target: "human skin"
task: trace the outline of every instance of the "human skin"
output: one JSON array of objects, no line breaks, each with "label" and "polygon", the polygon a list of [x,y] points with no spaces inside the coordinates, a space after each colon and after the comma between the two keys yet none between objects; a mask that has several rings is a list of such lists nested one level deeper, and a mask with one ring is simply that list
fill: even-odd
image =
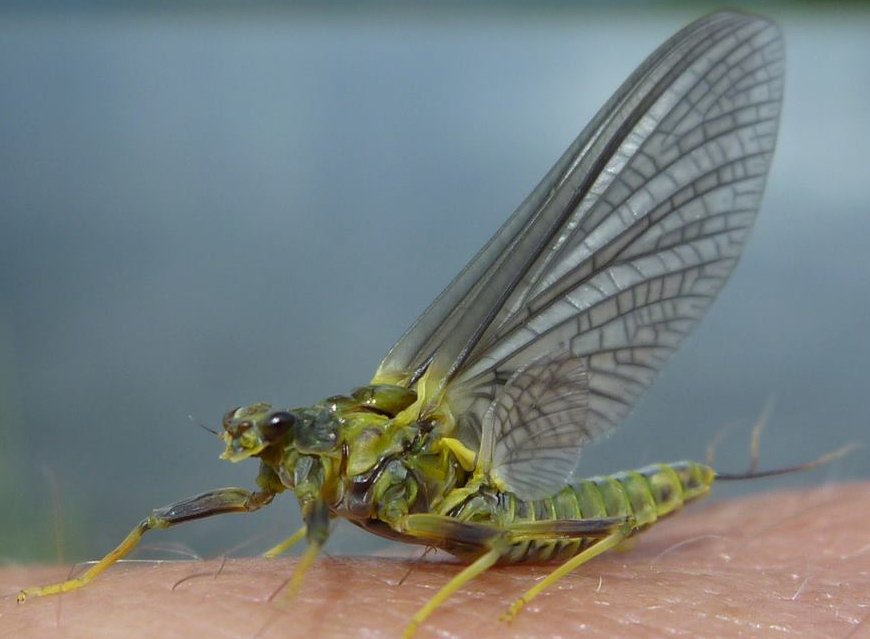
[{"label": "human skin", "polygon": [[[464,587],[419,627],[418,637],[528,638],[545,637],[746,637],[857,638],[870,636],[870,483],[834,484],[808,491],[769,492],[743,499],[693,505],[637,536],[630,552],[610,551],[581,568],[535,599],[509,626],[497,619],[509,603],[553,567],[545,565],[496,567]],[[292,602],[267,601],[293,571],[294,558],[118,565],[79,592],[15,603],[18,589],[66,577],[69,567],[6,567],[0,572],[0,635],[1,639],[122,637],[136,639],[197,637],[259,639],[330,637],[399,637],[409,617],[459,569],[456,563],[429,559],[420,562],[387,558],[321,557],[306,576],[301,592]]]}]

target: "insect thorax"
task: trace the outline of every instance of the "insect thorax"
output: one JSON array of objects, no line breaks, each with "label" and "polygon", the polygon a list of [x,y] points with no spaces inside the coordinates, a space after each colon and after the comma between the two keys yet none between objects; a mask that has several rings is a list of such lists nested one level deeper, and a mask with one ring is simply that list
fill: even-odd
[{"label": "insect thorax", "polygon": [[464,485],[470,475],[462,466],[449,447],[443,445],[436,425],[430,422],[397,423],[390,417],[383,417],[382,422],[376,425],[369,418],[361,434],[357,429],[354,415],[344,418],[356,435],[348,438],[343,448],[335,494],[330,502],[333,513],[382,535],[376,522],[394,523],[406,514],[418,512],[433,512],[452,490]]},{"label": "insect thorax", "polygon": [[[454,487],[463,485],[468,475],[449,447],[443,445],[441,425],[434,421],[419,421],[396,417],[417,400],[416,392],[400,386],[381,384],[361,387],[346,395],[334,396],[309,407],[277,412],[265,403],[230,411],[224,421],[226,450],[224,458],[234,461],[256,456],[261,462],[259,486],[274,492],[292,490],[302,504],[313,501],[323,501],[335,515],[361,525],[378,520],[391,524],[410,512],[430,512]],[[277,437],[272,435],[272,422],[284,424],[289,420],[293,425]]]}]

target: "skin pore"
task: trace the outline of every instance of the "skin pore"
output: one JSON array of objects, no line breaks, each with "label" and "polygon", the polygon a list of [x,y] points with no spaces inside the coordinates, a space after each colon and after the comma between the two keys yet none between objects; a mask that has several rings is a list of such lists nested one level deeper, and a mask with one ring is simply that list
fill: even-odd
[{"label": "skin pore", "polygon": [[[554,567],[550,565],[526,565],[495,568],[466,586],[420,627],[417,637],[585,637],[838,637],[870,637],[870,482],[785,492],[767,492],[738,500],[701,502],[637,536],[629,552],[608,552],[559,582],[527,607],[510,626],[497,620],[511,601]],[[89,586],[77,592],[15,604],[19,588],[64,578],[70,567],[7,567],[0,570],[0,638],[88,637],[175,638],[198,636],[256,639],[300,637],[398,637],[413,613],[459,569],[455,563],[431,556],[423,561],[354,557],[321,557],[306,576],[301,592],[292,602],[266,600],[291,574],[296,558],[116,565]]]}]

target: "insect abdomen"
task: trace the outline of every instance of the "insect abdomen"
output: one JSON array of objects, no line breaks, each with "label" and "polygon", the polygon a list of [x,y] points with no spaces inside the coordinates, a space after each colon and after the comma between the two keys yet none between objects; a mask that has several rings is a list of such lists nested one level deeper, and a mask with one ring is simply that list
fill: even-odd
[{"label": "insect abdomen", "polygon": [[[655,464],[640,469],[580,480],[562,490],[552,497],[526,502],[517,499],[513,505],[514,521],[531,521],[597,519],[617,517],[632,517],[636,531],[654,523],[659,519],[679,509],[687,502],[706,495],[711,488],[715,475],[711,467],[691,461],[684,461],[668,464]],[[513,548],[507,561],[545,561],[575,554],[590,544],[592,539],[567,541],[538,541],[524,542]]]},{"label": "insect abdomen", "polygon": [[715,476],[713,470],[702,464],[686,461],[669,464],[656,464],[632,471],[624,471],[610,476],[593,478],[585,481],[593,482],[604,497],[608,516],[634,515],[638,529],[652,524],[659,518],[667,515],[679,509],[688,501],[701,497],[709,491]]}]

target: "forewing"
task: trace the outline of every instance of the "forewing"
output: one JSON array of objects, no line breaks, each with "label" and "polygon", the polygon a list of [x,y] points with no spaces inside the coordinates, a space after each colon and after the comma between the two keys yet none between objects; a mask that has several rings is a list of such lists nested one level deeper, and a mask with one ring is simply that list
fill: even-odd
[{"label": "forewing", "polygon": [[437,368],[439,377],[446,379],[455,372],[532,265],[543,255],[549,253],[561,230],[567,226],[577,205],[622,139],[645,111],[646,103],[665,90],[670,74],[684,65],[683,60],[707,38],[738,23],[755,22],[772,26],[764,20],[737,13],[722,12],[707,16],[686,27],[658,49],[636,69],[578,136],[536,187],[497,232],[391,348],[378,368],[373,380],[413,383],[429,368]]},{"label": "forewing", "polygon": [[[506,487],[527,498],[542,496],[565,484],[584,444],[615,427],[677,346],[704,313],[736,264],[757,211],[775,141],[782,90],[782,44],[777,28],[765,19],[736,13],[717,13],[695,22],[668,41],[635,72],[575,142],[530,197],[384,360],[380,371],[405,371],[409,380],[426,370],[446,391],[467,442],[481,441],[479,460]],[[549,420],[534,417],[521,403],[531,401],[535,393],[519,392],[530,373],[546,380],[541,362],[574,362],[571,375],[555,386],[585,402],[582,411],[575,405],[554,432]]]}]

